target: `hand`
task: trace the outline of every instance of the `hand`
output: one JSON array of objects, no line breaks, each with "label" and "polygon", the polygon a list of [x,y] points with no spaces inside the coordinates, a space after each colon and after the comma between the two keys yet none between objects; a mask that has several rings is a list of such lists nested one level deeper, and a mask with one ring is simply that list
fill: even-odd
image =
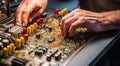
[{"label": "hand", "polygon": [[33,19],[37,16],[41,14],[42,14],[42,13],[46,7],[47,5],[47,0],[23,0],[17,9],[16,14],[16,22],[17,24],[21,24],[21,25],[25,26],[29,23],[27,22],[31,22],[32,20]]},{"label": "hand", "polygon": [[63,17],[62,20],[61,27],[62,33],[66,38],[68,32],[70,36],[74,36],[74,34],[75,30],[79,27],[84,27],[88,28],[88,29],[96,32],[105,31],[106,30],[105,25],[109,24],[109,20],[107,20],[103,14],[99,13],[92,12],[84,10],[78,9],[73,10],[71,13],[70,13]]}]

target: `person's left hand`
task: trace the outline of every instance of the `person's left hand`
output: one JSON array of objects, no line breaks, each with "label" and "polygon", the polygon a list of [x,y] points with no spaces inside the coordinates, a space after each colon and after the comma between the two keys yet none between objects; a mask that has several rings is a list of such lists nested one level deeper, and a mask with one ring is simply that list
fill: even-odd
[{"label": "person's left hand", "polygon": [[70,36],[74,36],[74,34],[75,30],[79,27],[85,27],[92,31],[98,32],[107,30],[105,28],[105,24],[109,23],[108,22],[104,17],[104,15],[100,13],[97,13],[84,10],[78,9],[73,10],[71,13],[70,13],[63,17],[62,20],[61,27],[62,33],[66,38],[68,32]]}]

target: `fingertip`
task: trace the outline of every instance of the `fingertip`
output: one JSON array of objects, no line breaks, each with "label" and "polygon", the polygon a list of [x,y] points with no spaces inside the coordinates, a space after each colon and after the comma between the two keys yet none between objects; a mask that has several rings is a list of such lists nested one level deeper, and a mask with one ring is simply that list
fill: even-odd
[{"label": "fingertip", "polygon": [[24,27],[26,27],[26,24],[24,23],[21,25]]},{"label": "fingertip", "polygon": [[29,18],[28,21],[30,24],[32,22],[32,18]]}]

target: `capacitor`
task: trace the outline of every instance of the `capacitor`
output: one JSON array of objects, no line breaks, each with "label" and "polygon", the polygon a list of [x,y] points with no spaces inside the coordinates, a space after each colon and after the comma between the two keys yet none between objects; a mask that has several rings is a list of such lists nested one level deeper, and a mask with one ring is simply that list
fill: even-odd
[{"label": "capacitor", "polygon": [[50,32],[52,31],[52,27],[50,25],[48,28]]},{"label": "capacitor", "polygon": [[46,55],[47,58],[46,59],[47,61],[51,61],[52,56],[53,55],[49,53],[49,54]]},{"label": "capacitor", "polygon": [[61,59],[61,52],[57,52],[55,55],[55,60],[58,61]]},{"label": "capacitor", "polygon": [[27,33],[29,33],[29,35],[32,31],[31,27],[29,25],[27,28]]},{"label": "capacitor", "polygon": [[14,43],[10,43],[10,44],[12,48],[11,52],[15,52],[14,51],[15,46]]},{"label": "capacitor", "polygon": [[33,25],[35,26],[35,29],[37,29],[38,25],[35,21]]},{"label": "capacitor", "polygon": [[38,25],[42,24],[43,20],[43,18],[40,18],[36,21]]},{"label": "capacitor", "polygon": [[54,14],[58,14],[59,13],[59,9],[57,7],[54,11]]},{"label": "capacitor", "polygon": [[13,58],[11,62],[12,66],[17,66],[15,65],[20,66],[26,66],[26,65],[28,61],[26,59],[18,58]]},{"label": "capacitor", "polygon": [[23,47],[25,43],[25,39],[22,35],[20,38],[20,42]]},{"label": "capacitor", "polygon": [[67,14],[67,8],[64,8],[64,9],[60,11],[60,15],[63,16],[66,12]]},{"label": "capacitor", "polygon": [[4,47],[3,50],[3,56],[8,56],[8,48]]},{"label": "capacitor", "polygon": [[27,28],[23,28],[23,33],[26,34],[27,34]]},{"label": "capacitor", "polygon": [[48,37],[48,42],[52,42],[55,41],[55,37],[50,37],[49,39]]},{"label": "capacitor", "polygon": [[33,32],[35,29],[35,28],[34,24],[30,25],[33,27]]},{"label": "capacitor", "polygon": [[11,54],[12,50],[12,46],[10,45],[7,46],[8,50],[8,54]]},{"label": "capacitor", "polygon": [[36,38],[39,39],[40,39],[40,32],[37,32],[36,34]]},{"label": "capacitor", "polygon": [[35,56],[36,55],[42,56],[43,54],[43,50],[36,50],[35,52]]},{"label": "capacitor", "polygon": [[46,53],[48,49],[49,48],[43,47],[38,50],[43,50],[43,53]]},{"label": "capacitor", "polygon": [[43,18],[47,17],[47,12],[45,12],[40,16]]},{"label": "capacitor", "polygon": [[21,47],[20,41],[21,40],[17,38],[16,41],[16,47],[19,48]]},{"label": "capacitor", "polygon": [[2,41],[4,45],[5,48],[9,43],[10,41],[7,39],[3,39]]},{"label": "capacitor", "polygon": [[42,49],[45,54],[47,52],[47,48],[43,47]]},{"label": "capacitor", "polygon": [[24,34],[25,41],[29,40],[28,39],[28,34]]}]

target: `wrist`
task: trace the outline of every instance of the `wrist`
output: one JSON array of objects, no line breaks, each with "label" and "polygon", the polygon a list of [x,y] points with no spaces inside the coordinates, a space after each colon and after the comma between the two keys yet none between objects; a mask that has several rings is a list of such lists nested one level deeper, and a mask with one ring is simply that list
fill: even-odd
[{"label": "wrist", "polygon": [[119,16],[115,11],[113,12],[106,12],[100,13],[103,17],[103,21],[102,22],[105,29],[106,30],[116,30],[120,29],[120,21],[119,23],[120,19],[119,21],[120,18],[118,18]]}]

